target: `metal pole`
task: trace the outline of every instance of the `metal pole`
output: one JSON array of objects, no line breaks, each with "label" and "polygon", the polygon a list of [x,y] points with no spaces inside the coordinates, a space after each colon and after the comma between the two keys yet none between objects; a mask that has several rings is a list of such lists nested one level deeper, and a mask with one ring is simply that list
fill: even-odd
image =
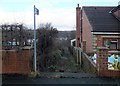
[{"label": "metal pole", "polygon": [[35,69],[34,70],[36,75],[36,28],[35,15],[35,4],[34,6],[34,60],[35,58],[34,62],[35,61],[34,67],[35,65]]},{"label": "metal pole", "polygon": [[81,66],[81,60],[82,52],[81,48],[79,48],[80,52],[79,50],[80,54],[80,68]]},{"label": "metal pole", "polygon": [[78,56],[79,52],[78,54],[78,47],[77,50],[77,66],[78,64],[78,58],[79,60]]}]

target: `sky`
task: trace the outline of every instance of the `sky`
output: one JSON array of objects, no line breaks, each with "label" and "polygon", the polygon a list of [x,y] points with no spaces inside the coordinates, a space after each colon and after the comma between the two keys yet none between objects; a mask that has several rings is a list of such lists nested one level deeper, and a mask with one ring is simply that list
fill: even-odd
[{"label": "sky", "polygon": [[41,24],[51,23],[54,28],[56,28],[61,31],[75,30],[76,26],[76,7],[78,3],[80,7],[85,6],[117,6],[120,0],[0,0],[0,24],[8,24],[19,23],[23,23],[29,27],[29,28],[33,29],[34,19],[34,13],[33,9],[34,5],[39,9],[39,15],[36,16],[36,24],[38,27],[40,23]]}]

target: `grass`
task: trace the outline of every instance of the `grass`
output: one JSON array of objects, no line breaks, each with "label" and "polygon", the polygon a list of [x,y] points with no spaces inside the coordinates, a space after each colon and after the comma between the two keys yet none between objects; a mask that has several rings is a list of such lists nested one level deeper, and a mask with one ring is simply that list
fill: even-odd
[{"label": "grass", "polygon": [[71,60],[70,65],[71,72],[76,72],[77,70],[77,69],[74,62],[73,63]]},{"label": "grass", "polygon": [[40,71],[39,73],[38,70],[36,75],[35,72],[31,72],[28,76],[28,77],[35,78],[36,76],[40,76]]}]

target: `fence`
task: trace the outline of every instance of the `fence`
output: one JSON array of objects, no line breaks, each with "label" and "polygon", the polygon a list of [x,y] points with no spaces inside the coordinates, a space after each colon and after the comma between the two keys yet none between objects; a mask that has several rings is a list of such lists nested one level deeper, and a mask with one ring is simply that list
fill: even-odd
[{"label": "fence", "polygon": [[[81,48],[77,48],[75,47],[73,51],[74,51],[73,54],[75,57],[76,63],[79,64],[79,65],[83,71],[87,73],[91,73],[98,74],[98,76],[105,77],[120,77],[120,70],[115,70],[117,69],[113,70],[108,70],[108,55],[109,53],[107,48],[105,47],[98,47],[97,49],[97,53],[96,64],[94,63],[93,62],[85,52],[83,52]],[[76,55],[77,56],[74,55],[75,53]]]},{"label": "fence", "polygon": [[[83,52],[81,48],[77,48],[75,47],[73,51],[74,51],[73,54],[75,58],[77,65],[78,63],[80,67],[84,72],[88,73],[92,73],[96,74],[97,72],[96,66],[86,53]],[[75,55],[76,53],[76,57]]]}]

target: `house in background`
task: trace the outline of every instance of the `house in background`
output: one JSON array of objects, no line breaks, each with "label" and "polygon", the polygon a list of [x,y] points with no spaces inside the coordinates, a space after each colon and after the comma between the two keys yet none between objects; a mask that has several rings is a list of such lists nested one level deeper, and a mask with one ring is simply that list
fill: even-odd
[{"label": "house in background", "polygon": [[76,39],[72,39],[71,42],[71,46],[74,47],[75,47],[75,45]]},{"label": "house in background", "polygon": [[109,52],[112,53],[118,53],[120,49],[120,5],[116,6],[118,7],[106,6],[87,6],[79,7],[79,3],[76,9],[76,47],[83,47],[84,44],[85,46],[85,50],[87,53],[92,52],[96,52],[98,46],[99,47],[105,47],[109,48]]}]

